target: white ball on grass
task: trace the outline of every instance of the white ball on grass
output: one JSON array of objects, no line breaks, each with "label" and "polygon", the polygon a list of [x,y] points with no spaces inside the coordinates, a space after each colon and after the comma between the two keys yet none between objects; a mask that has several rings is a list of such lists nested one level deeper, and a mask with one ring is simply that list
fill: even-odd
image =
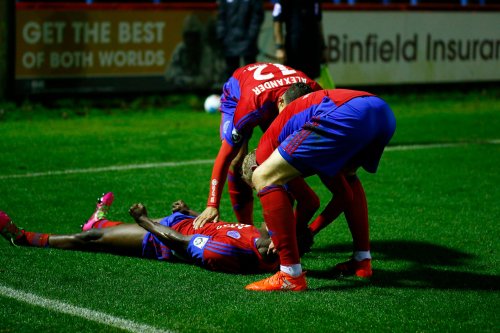
[{"label": "white ball on grass", "polygon": [[204,104],[204,108],[207,113],[215,113],[219,110],[220,106],[220,96],[215,94],[211,94],[213,95],[208,96],[205,101]]}]

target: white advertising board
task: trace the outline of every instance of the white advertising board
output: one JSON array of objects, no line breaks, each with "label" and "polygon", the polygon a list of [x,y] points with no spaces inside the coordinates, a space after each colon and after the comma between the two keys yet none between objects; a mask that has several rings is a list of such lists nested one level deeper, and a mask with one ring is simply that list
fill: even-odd
[{"label": "white advertising board", "polygon": [[[473,82],[492,81],[500,81],[500,12],[472,12],[388,11],[323,11],[323,25],[328,52],[328,60],[329,68],[337,85],[361,85],[396,84]],[[268,54],[274,54],[274,45],[272,39],[272,18],[268,12],[260,40],[261,46]]]}]

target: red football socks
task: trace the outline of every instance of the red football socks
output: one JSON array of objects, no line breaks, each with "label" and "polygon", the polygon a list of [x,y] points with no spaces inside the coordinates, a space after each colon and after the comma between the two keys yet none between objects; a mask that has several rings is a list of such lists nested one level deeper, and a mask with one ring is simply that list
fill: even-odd
[{"label": "red football socks", "polygon": [[240,176],[235,175],[230,170],[228,173],[228,189],[234,213],[239,223],[248,224],[253,225],[253,191],[251,187],[242,180]]},{"label": "red football socks", "polygon": [[123,224],[123,222],[121,222],[109,221],[104,219],[102,220],[96,221],[92,226],[93,229],[99,229],[113,227]]},{"label": "red football socks", "polygon": [[16,239],[16,244],[23,245],[38,247],[47,247],[49,246],[48,242],[50,234],[45,233],[41,233],[29,232],[23,231],[23,236],[17,240]]},{"label": "red football socks", "polygon": [[279,252],[280,260],[281,265],[288,266],[300,263],[299,253],[296,236],[295,224],[295,220],[292,207],[286,190],[281,186],[270,185],[264,188],[258,193],[262,206],[264,218],[272,240],[276,248]]},{"label": "red football socks", "polygon": [[346,206],[345,215],[353,239],[354,251],[369,251],[370,249],[369,233],[368,210],[365,192],[361,183],[358,177],[355,176],[348,179],[353,195],[353,200]]}]

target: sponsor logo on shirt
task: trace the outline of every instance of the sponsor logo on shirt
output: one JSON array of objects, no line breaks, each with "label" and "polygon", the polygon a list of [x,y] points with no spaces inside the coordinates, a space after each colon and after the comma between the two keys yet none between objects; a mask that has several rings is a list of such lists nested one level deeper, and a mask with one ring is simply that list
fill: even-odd
[{"label": "sponsor logo on shirt", "polygon": [[211,186],[211,192],[210,201],[211,203],[215,203],[215,199],[217,194],[217,190],[218,180],[216,179],[212,179]]},{"label": "sponsor logo on shirt", "polygon": [[229,223],[231,224],[226,224],[220,225],[215,228],[218,230],[224,228],[240,229],[239,230],[246,228],[251,227],[251,225],[245,224],[233,223]]},{"label": "sponsor logo on shirt", "polygon": [[193,241],[193,245],[198,248],[202,250],[208,241],[210,239],[207,237],[196,237]]}]

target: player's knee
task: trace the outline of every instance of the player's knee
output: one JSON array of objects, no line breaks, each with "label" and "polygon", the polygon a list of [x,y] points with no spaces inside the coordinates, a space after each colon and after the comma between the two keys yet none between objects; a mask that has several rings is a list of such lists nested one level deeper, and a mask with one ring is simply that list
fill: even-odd
[{"label": "player's knee", "polygon": [[82,243],[87,243],[101,239],[104,233],[102,229],[91,229],[87,231],[85,231],[75,235],[75,239]]},{"label": "player's knee", "polygon": [[263,171],[266,171],[262,168],[256,168],[252,176],[252,183],[254,187],[257,192],[261,191],[263,188],[272,184],[268,184],[268,179]]}]

